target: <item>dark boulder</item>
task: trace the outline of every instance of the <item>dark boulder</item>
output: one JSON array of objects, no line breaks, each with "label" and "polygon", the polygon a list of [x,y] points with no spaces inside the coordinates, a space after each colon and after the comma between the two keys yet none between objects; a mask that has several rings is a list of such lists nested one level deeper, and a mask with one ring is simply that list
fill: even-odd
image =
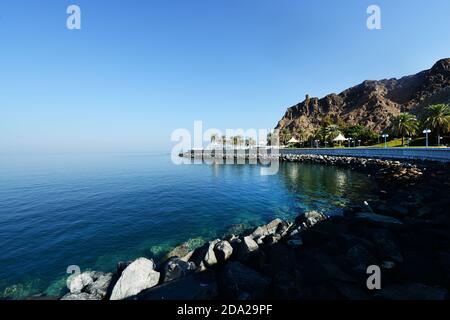
[{"label": "dark boulder", "polygon": [[366,274],[368,267],[372,265],[379,265],[378,260],[363,246],[358,244],[353,247],[349,249],[343,257],[344,262],[350,271],[351,270],[357,274]]},{"label": "dark boulder", "polygon": [[409,284],[397,285],[392,285],[382,289],[374,295],[379,299],[394,300],[443,300],[448,299],[448,291],[442,288],[429,286],[419,283],[407,283]]},{"label": "dark boulder", "polygon": [[216,257],[219,262],[224,262],[230,258],[233,252],[233,248],[229,242],[225,240],[222,240],[216,244],[214,248],[214,252]]},{"label": "dark boulder", "polygon": [[196,271],[196,265],[192,262],[188,262],[184,261],[177,257],[173,257],[168,260],[164,263],[160,269],[161,277],[160,282],[162,283],[172,281],[176,279],[184,277]]},{"label": "dark boulder", "polygon": [[252,269],[247,267],[239,262],[229,262],[224,266],[219,275],[219,291],[222,297],[226,299],[241,299],[245,297],[252,300],[269,298],[270,294],[271,279]]},{"label": "dark boulder", "polygon": [[208,270],[203,272],[197,273],[169,282],[167,282],[159,286],[143,291],[139,294],[129,299],[136,300],[209,300],[216,299],[218,294],[216,279],[215,275],[213,271]]},{"label": "dark boulder", "polygon": [[320,222],[327,219],[327,217],[323,214],[317,211],[309,211],[296,217],[295,222],[296,226],[307,227],[311,227],[319,222]]},{"label": "dark boulder", "polygon": [[231,245],[233,249],[233,257],[237,259],[237,260],[241,260],[244,261],[249,259],[254,252],[258,251],[259,247],[257,243],[255,242],[251,236],[247,236],[247,237],[240,238],[235,240],[231,242]]},{"label": "dark boulder", "polygon": [[373,241],[376,246],[376,252],[380,259],[385,260],[392,261],[398,263],[403,262],[403,256],[401,252],[399,247],[398,242],[395,237],[390,231],[383,229],[379,229],[373,232],[372,237]]}]

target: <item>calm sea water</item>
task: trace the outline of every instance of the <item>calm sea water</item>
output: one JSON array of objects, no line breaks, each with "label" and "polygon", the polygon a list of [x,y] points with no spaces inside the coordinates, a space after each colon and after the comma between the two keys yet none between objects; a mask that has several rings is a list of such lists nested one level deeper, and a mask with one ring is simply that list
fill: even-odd
[{"label": "calm sea water", "polygon": [[371,194],[371,184],[366,176],[349,170],[309,165],[282,164],[279,173],[273,176],[262,176],[257,165],[173,165],[169,154],[87,154],[83,155],[69,155],[0,157],[0,261],[0,296],[19,298],[42,292],[52,295],[59,294],[64,286],[67,266],[76,264],[84,270],[114,271],[117,262],[145,256],[158,258],[177,245],[187,241],[197,244],[243,228],[255,226],[277,217],[292,219],[300,213],[310,210],[319,210],[332,214],[339,214],[347,203],[367,199]]}]

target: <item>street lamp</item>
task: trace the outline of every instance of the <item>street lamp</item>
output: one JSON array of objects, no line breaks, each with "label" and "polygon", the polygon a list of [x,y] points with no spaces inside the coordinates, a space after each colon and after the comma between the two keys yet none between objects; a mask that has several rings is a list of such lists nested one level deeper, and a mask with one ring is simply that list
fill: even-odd
[{"label": "street lamp", "polygon": [[441,136],[438,136],[438,147],[440,147],[440,142],[442,138]]},{"label": "street lamp", "polygon": [[407,139],[407,145],[409,148],[410,144],[410,143],[412,140],[409,136]]},{"label": "street lamp", "polygon": [[319,148],[319,144],[320,140],[315,140],[316,144],[316,148]]},{"label": "street lamp", "polygon": [[383,134],[382,137],[384,138],[385,144],[385,148],[387,148],[387,138],[390,136],[387,134]]},{"label": "street lamp", "polygon": [[423,132],[426,136],[426,147],[430,146],[429,145],[428,140],[428,136],[430,132],[431,134],[431,130],[430,129],[426,129],[424,130],[423,131]]},{"label": "street lamp", "polygon": [[358,140],[359,147],[361,147],[361,140]]},{"label": "street lamp", "polygon": [[348,144],[349,148],[351,148],[351,144],[352,138],[348,138]]}]

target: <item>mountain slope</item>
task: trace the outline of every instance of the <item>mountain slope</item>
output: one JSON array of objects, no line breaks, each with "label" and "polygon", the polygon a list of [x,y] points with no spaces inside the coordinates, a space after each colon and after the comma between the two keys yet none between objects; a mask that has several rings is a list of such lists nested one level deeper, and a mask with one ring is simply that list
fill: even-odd
[{"label": "mountain slope", "polygon": [[322,121],[326,116],[336,122],[340,119],[349,124],[360,124],[380,132],[389,125],[389,118],[402,112],[410,112],[418,116],[422,114],[427,105],[437,103],[450,103],[450,58],[438,61],[432,68],[410,76],[406,76],[399,79],[394,78],[377,81],[368,80],[339,94],[330,94],[321,99],[307,97],[304,101],[288,109],[284,116],[279,122],[276,128],[281,129],[287,128],[292,132],[301,131],[310,134],[319,127]]}]

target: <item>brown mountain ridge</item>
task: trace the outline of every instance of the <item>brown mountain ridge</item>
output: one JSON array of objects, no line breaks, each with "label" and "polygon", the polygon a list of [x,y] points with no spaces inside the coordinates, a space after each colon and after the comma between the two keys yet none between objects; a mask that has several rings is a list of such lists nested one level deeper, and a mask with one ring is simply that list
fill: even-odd
[{"label": "brown mountain ridge", "polygon": [[390,118],[402,112],[409,112],[420,117],[428,105],[438,103],[450,103],[450,57],[436,62],[432,68],[410,76],[406,76],[399,79],[394,78],[376,81],[368,80],[344,91],[339,94],[330,94],[321,99],[317,98],[312,98],[307,95],[304,101],[288,109],[276,128],[281,130],[287,128],[291,133],[300,131],[308,135],[313,133],[321,124],[325,116],[335,122],[342,121],[350,125],[359,124],[380,132],[388,126]]}]

